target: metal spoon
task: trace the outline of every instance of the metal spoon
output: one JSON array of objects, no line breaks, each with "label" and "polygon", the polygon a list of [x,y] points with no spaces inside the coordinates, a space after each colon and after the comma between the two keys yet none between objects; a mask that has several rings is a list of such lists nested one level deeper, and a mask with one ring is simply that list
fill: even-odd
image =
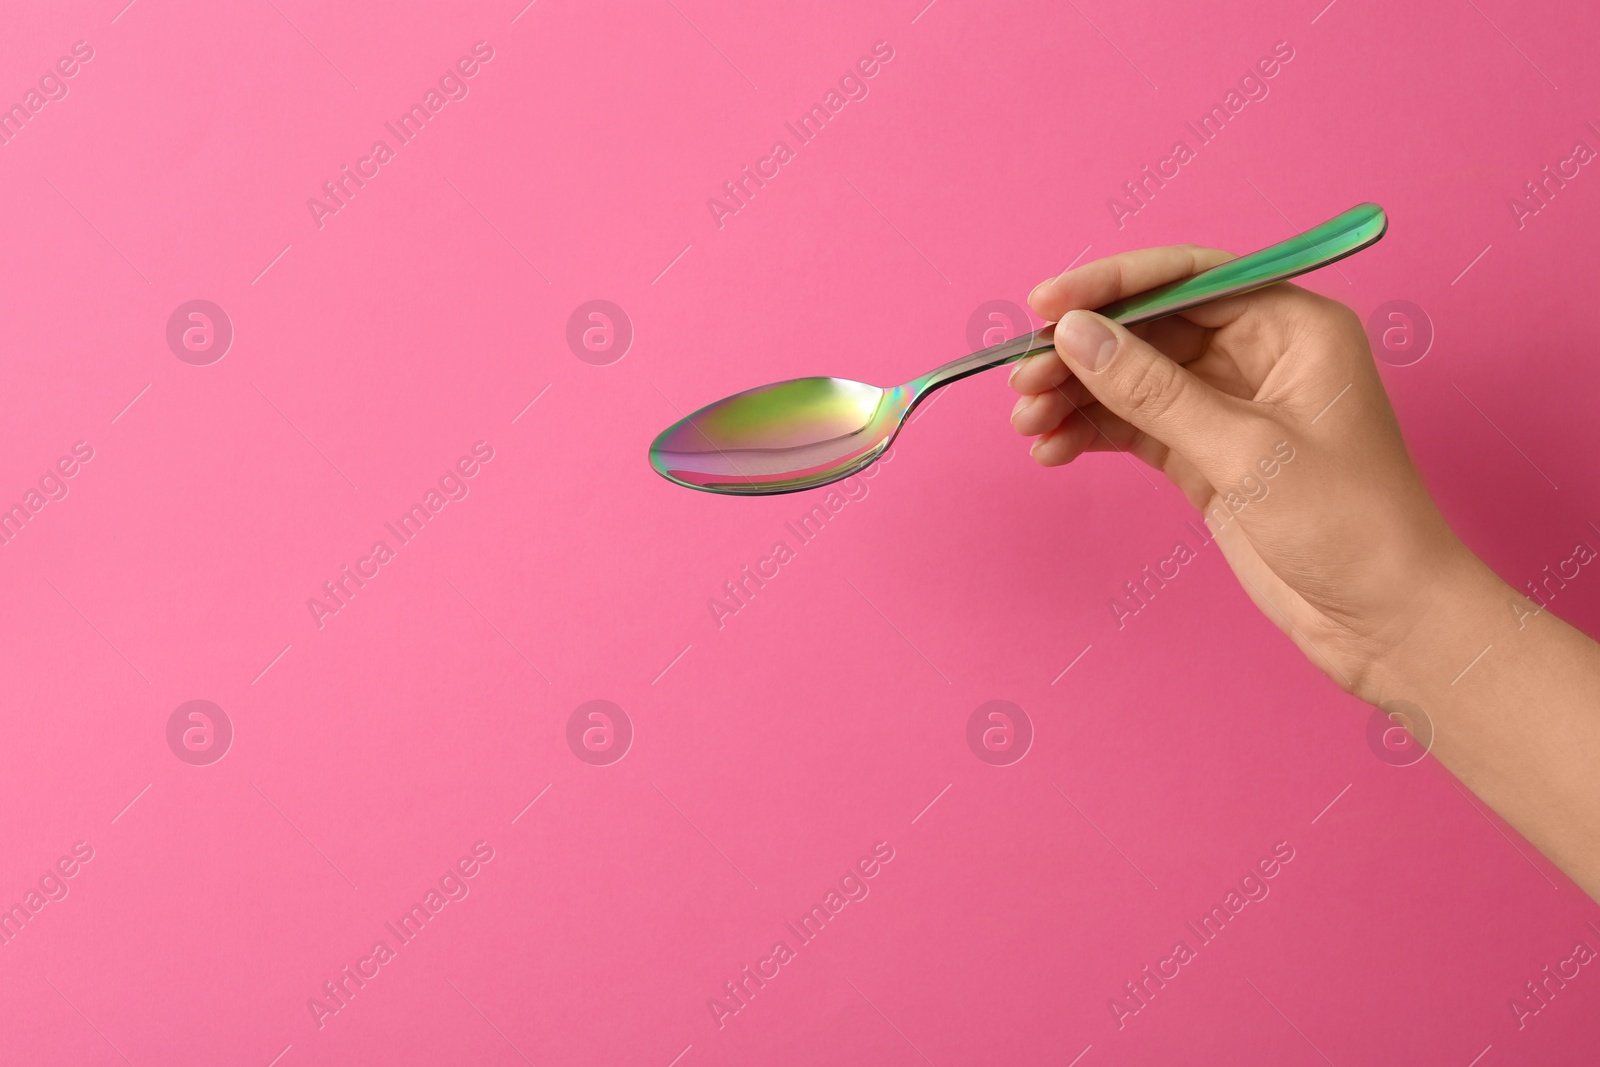
[{"label": "metal spoon", "polygon": [[[814,488],[851,476],[871,464],[890,446],[911,412],[936,389],[974,374],[1053,348],[1054,323],[964,357],[888,390],[843,378],[809,377],[776,383],[738,393],[701,408],[663,431],[650,446],[650,463],[661,476],[688,488],[729,495],[772,495]],[[1300,235],[1187,278],[1105,306],[1097,312],[1127,326],[1167,316],[1198,305],[1286,280],[1346,257],[1378,241],[1386,231],[1387,219],[1380,206],[1367,202]]]}]

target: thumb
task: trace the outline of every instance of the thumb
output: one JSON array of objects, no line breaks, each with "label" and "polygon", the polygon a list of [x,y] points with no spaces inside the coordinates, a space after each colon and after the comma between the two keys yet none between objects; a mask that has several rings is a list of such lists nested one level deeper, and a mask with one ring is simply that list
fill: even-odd
[{"label": "thumb", "polygon": [[1058,322],[1053,339],[1058,353],[1082,384],[1110,411],[1187,460],[1215,485],[1217,477],[1229,478],[1234,458],[1260,419],[1248,403],[1217,390],[1121,326],[1090,311],[1074,310]]}]

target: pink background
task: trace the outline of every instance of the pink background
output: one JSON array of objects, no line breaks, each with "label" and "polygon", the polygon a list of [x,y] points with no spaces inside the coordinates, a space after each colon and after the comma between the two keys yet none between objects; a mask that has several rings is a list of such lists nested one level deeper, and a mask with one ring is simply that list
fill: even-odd
[{"label": "pink background", "polygon": [[[1367,745],[1368,708],[1336,691],[1253,608],[1210,548],[1119,631],[1108,602],[1186,533],[1187,505],[1154,475],[1114,455],[1041,471],[1006,424],[1012,398],[998,373],[949,389],[832,521],[719,629],[709,605],[818,498],[722,499],[673,488],[646,466],[647,442],[679,413],[749,384],[821,372],[892,384],[968,351],[968,316],[1087,255],[1182,240],[1250,251],[1366,199],[1389,209],[1388,238],[1309,284],[1368,314],[1390,299],[1420,306],[1436,336],[1424,359],[1383,371],[1418,460],[1461,535],[1517,586],[1600,538],[1594,410],[1600,173],[1588,165],[1520,228],[1508,200],[1581,141],[1600,149],[1596,17],[1553,2],[974,3],[958,0],[755,6],[716,0],[371,5],[363,13],[295,0],[13,4],[0,37],[0,102],[20,101],[78,40],[94,54],[1,150],[0,504],[19,502],[78,440],[94,455],[0,552],[5,720],[0,766],[0,905],[19,901],[80,840],[94,855],[0,950],[0,1060],[28,1064],[979,1064],[1590,1064],[1600,1041],[1600,968],[1586,967],[1520,1030],[1509,1000],[1582,941],[1600,949],[1600,909],[1430,761],[1391,767]],[[480,440],[494,450],[468,487],[320,629],[306,604]],[[494,49],[467,87],[321,228],[306,205],[479,40]],[[855,100],[720,229],[705,202],[752,164],[878,40],[894,52]],[[1120,228],[1106,204],[1282,40],[1294,51],[1257,99]],[[1295,859],[1121,1029],[1108,1004],[1279,841]],[[320,1026],[309,1003],[480,840],[494,850],[468,887]],[[722,1027],[709,1004],[880,841],[895,858]],[[1037,736],[1021,762],[991,767],[967,748],[968,716],[994,698],[1023,707]],[[623,359],[597,367],[568,349],[568,316],[597,297],[622,306],[636,335]],[[167,346],[168,316],[192,298],[219,304],[236,334],[221,361],[191,366]],[[568,747],[568,717],[591,698],[618,704],[635,733],[624,759],[596,767]],[[166,741],[173,709],[196,698],[219,705],[236,733],[222,761],[191,766]],[[1592,632],[1600,628],[1600,577],[1584,571],[1551,607]]]}]

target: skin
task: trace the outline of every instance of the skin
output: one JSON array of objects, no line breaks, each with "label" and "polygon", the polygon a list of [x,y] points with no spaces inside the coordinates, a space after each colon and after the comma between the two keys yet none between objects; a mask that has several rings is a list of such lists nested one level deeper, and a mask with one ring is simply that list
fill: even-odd
[{"label": "skin", "polygon": [[1432,728],[1432,754],[1589,894],[1600,898],[1600,646],[1498,578],[1453,534],[1409,458],[1359,319],[1348,307],[1293,285],[1280,284],[1127,330],[1087,310],[1234,259],[1218,249],[1174,246],[1133,251],[1092,262],[1040,283],[1028,300],[1036,313],[1057,326],[1056,349],[1018,363],[1010,380],[1020,398],[1010,418],[1018,433],[1035,438],[1031,456],[1042,466],[1062,466],[1091,451],[1128,451],[1168,477],[1204,515],[1227,562],[1256,606],[1343,690],[1375,705],[1404,700],[1422,709]]}]

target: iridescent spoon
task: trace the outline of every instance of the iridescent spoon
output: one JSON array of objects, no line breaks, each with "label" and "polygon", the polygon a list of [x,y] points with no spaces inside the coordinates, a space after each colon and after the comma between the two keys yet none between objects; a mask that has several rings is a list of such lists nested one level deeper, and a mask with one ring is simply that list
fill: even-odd
[{"label": "iridescent spoon", "polygon": [[[693,489],[729,495],[770,495],[810,489],[846,478],[871,464],[889,447],[912,411],[936,389],[974,374],[1053,348],[1054,324],[965,356],[897,387],[887,389],[833,376],[795,379],[744,391],[703,407],[662,432],[650,446],[653,469],[672,482]],[[1102,307],[1098,312],[1128,327],[1207,303],[1283,281],[1342,259],[1381,239],[1388,223],[1381,207],[1370,203],[1358,206],[1298,236],[1184,279]]]}]

